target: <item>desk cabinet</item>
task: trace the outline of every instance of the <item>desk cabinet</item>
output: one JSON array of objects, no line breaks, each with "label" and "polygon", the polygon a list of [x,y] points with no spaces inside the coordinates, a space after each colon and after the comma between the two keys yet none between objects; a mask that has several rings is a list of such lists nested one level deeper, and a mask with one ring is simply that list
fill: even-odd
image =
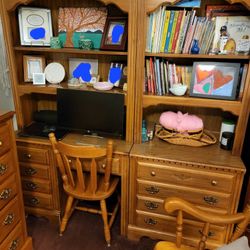
[{"label": "desk cabinet", "polygon": [[24,213],[23,200],[18,165],[14,135],[11,119],[14,113],[10,112],[8,113],[0,113],[0,249],[32,250],[32,245],[31,238],[27,237],[26,224]]},{"label": "desk cabinet", "polygon": [[40,141],[29,138],[17,138],[17,145],[18,155],[20,166],[22,184],[24,199],[25,208],[26,212],[40,216],[44,216],[52,220],[59,221],[60,215],[59,186],[57,175],[57,169],[54,163],[53,154],[51,148],[47,139],[46,140],[40,139]]},{"label": "desk cabinet", "polygon": [[[130,160],[130,196],[129,201],[130,209],[128,233],[129,238],[134,239],[144,236],[148,236],[153,238],[174,240],[176,228],[176,220],[174,216],[166,214],[163,207],[164,198],[174,196],[182,198],[196,205],[200,208],[209,211],[217,212],[219,214],[230,214],[236,210],[239,199],[239,195],[243,178],[244,168],[241,162],[234,168],[231,166],[223,166],[215,164],[211,164],[199,163],[199,159],[182,161],[172,160],[170,156],[151,157],[157,149],[149,144],[144,146],[143,154],[139,155],[142,145],[133,147]],[[190,216],[186,216],[185,219],[183,235],[186,241],[190,244],[195,244],[199,239],[203,224],[199,222]],[[222,243],[229,237],[232,228],[228,225],[227,227],[212,225],[210,229],[208,243],[210,247],[215,247]],[[148,153],[144,153],[147,146]],[[175,150],[178,151],[178,145]]]}]

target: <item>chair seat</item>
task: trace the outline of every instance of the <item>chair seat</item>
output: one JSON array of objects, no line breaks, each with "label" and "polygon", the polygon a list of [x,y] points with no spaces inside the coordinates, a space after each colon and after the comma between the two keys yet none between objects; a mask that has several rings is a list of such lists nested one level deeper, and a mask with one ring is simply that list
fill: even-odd
[{"label": "chair seat", "polygon": [[175,243],[171,242],[163,241],[158,242],[155,246],[154,249],[155,250],[197,250],[197,248],[192,247],[183,245],[179,248],[177,248]]},{"label": "chair seat", "polygon": [[104,175],[98,175],[98,185],[96,193],[91,192],[91,186],[90,175],[89,174],[85,175],[85,183],[86,187],[84,192],[79,190],[76,183],[76,187],[73,189],[71,186],[67,185],[69,186],[64,185],[64,189],[66,193],[73,196],[78,199],[87,200],[102,200],[107,198],[110,197],[115,190],[117,186],[119,181],[119,177],[113,176],[111,176],[109,185],[109,189],[105,191],[104,182]]}]

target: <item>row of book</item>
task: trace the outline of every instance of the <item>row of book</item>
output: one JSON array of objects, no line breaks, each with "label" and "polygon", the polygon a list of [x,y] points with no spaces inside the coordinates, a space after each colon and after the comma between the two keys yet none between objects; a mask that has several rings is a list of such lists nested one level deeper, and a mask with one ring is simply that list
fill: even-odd
[{"label": "row of book", "polygon": [[160,52],[169,53],[191,53],[191,49],[194,43],[194,40],[197,40],[199,44],[199,53],[207,54],[213,42],[215,26],[215,19],[211,19],[208,17],[196,17],[196,10],[170,10],[166,9],[166,6],[161,6],[154,12],[147,16],[147,26],[148,28],[147,35],[146,52],[151,52],[156,53]]},{"label": "row of book", "polygon": [[183,66],[170,63],[166,60],[162,58],[151,57],[146,59],[145,74],[146,74],[144,91],[148,93],[159,95],[164,95],[169,93],[169,89],[174,85],[172,84],[181,83],[186,84],[189,88],[191,80],[192,70],[192,66]]}]

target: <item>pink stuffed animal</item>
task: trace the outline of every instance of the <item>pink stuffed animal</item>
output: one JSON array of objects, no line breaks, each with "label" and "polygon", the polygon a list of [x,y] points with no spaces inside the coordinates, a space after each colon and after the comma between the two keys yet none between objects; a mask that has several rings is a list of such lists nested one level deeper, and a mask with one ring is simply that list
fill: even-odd
[{"label": "pink stuffed animal", "polygon": [[172,129],[180,132],[193,131],[202,130],[203,128],[203,120],[198,117],[194,115],[189,115],[188,113],[182,114],[182,112],[178,111],[177,113],[170,111],[166,111],[168,112],[163,112],[160,117],[159,122],[164,128],[168,129]]}]

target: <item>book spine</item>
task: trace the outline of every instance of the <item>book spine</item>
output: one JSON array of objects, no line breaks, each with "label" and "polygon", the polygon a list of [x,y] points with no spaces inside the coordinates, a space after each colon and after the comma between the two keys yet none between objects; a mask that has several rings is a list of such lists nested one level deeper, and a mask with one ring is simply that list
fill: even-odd
[{"label": "book spine", "polygon": [[163,31],[161,45],[160,52],[164,52],[164,49],[166,41],[168,28],[170,16],[170,11],[168,10],[164,11],[166,12],[165,17],[165,21]]},{"label": "book spine", "polygon": [[151,90],[154,95],[156,92],[155,76],[154,71],[154,64],[153,59],[154,58],[150,57],[150,70],[152,78],[151,79]]},{"label": "book spine", "polygon": [[184,11],[179,11],[178,17],[176,25],[175,32],[173,40],[171,52],[174,53],[175,53],[175,49],[176,47],[177,41],[180,31],[182,19]]},{"label": "book spine", "polygon": [[186,17],[187,12],[185,9],[183,12],[180,28],[178,38],[176,42],[176,45],[174,53],[180,53],[178,52],[179,50],[180,44],[180,40],[183,32],[184,24]]},{"label": "book spine", "polygon": [[179,11],[175,11],[173,23],[172,29],[170,37],[170,40],[168,49],[168,53],[171,53],[172,51],[172,46],[175,33],[176,29],[177,21],[179,15]]},{"label": "book spine", "polygon": [[175,11],[171,10],[169,23],[168,28],[167,34],[166,41],[164,49],[165,54],[166,53],[168,53],[168,48],[169,46],[171,33],[173,24],[174,17]]},{"label": "book spine", "polygon": [[181,34],[179,43],[178,48],[178,49],[177,53],[181,53],[183,52],[183,48],[187,33],[187,31],[191,15],[191,13],[192,12],[188,11],[187,16],[186,15],[185,20],[183,30]]},{"label": "book spine", "polygon": [[165,92],[166,94],[169,93],[169,86],[168,83],[169,85],[168,80],[168,74],[167,70],[168,66],[167,64],[169,63],[165,62],[164,63],[164,69],[165,83]]}]

